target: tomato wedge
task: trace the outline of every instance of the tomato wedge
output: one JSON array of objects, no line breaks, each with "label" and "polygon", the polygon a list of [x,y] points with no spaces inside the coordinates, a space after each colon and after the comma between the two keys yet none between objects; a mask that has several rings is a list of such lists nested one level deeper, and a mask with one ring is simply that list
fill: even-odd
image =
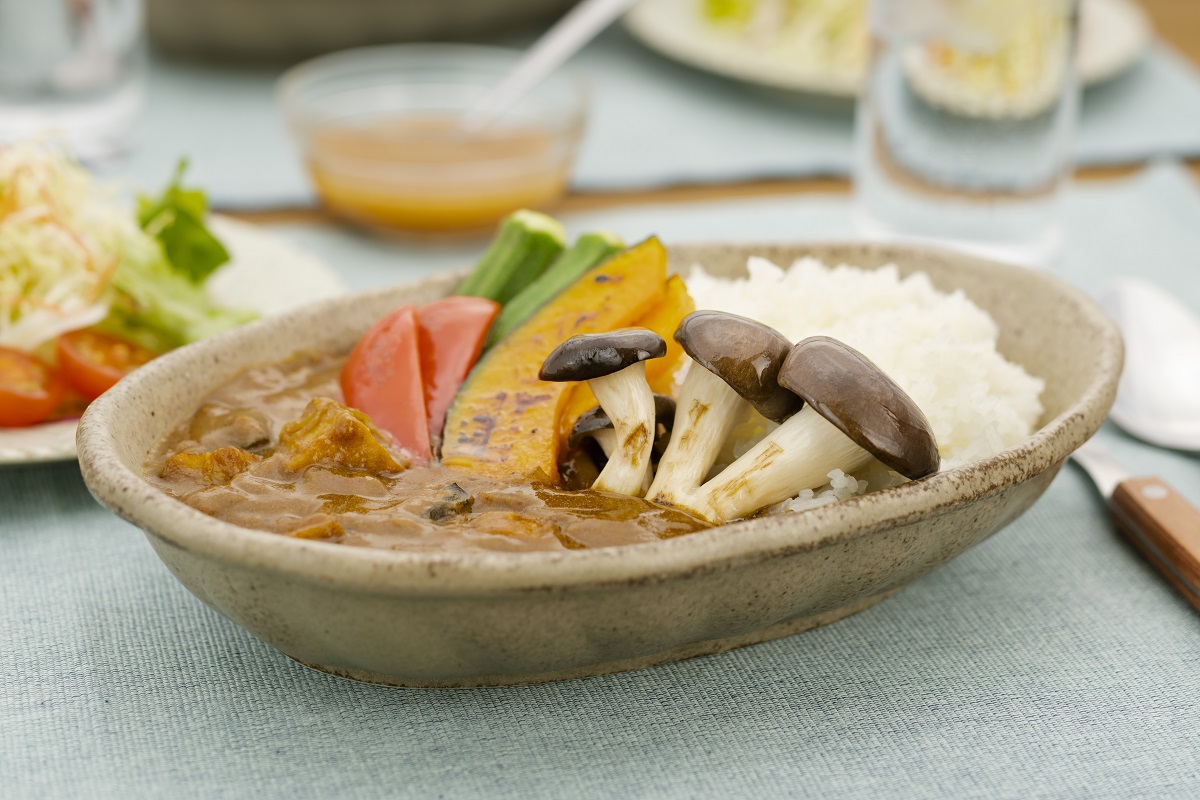
[{"label": "tomato wedge", "polygon": [[31,425],[43,422],[50,418],[66,393],[66,385],[50,365],[21,351],[0,346],[0,427],[15,427]]},{"label": "tomato wedge", "polygon": [[448,296],[421,307],[416,311],[420,340],[419,346],[430,435],[435,447],[440,442],[448,409],[466,376],[478,359],[484,347],[488,333],[501,308],[499,304],[485,298],[469,296]]},{"label": "tomato wedge", "polygon": [[363,335],[351,352],[340,375],[340,383],[346,403],[367,414],[377,426],[391,434],[417,464],[427,463],[431,456],[428,422],[422,376],[416,313],[414,307],[410,305],[401,307],[382,318]]},{"label": "tomato wedge", "polygon": [[154,358],[156,354],[150,350],[115,336],[88,329],[81,329],[60,335],[56,343],[56,357],[62,374],[73,389],[88,400],[94,399],[117,383],[125,375]]}]

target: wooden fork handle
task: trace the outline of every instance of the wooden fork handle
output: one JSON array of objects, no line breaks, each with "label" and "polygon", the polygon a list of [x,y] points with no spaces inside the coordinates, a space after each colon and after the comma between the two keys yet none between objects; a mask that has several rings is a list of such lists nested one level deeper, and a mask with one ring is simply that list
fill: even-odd
[{"label": "wooden fork handle", "polygon": [[1130,541],[1196,609],[1200,611],[1200,511],[1159,477],[1136,477],[1122,482],[1114,490],[1109,507],[1114,522]]}]

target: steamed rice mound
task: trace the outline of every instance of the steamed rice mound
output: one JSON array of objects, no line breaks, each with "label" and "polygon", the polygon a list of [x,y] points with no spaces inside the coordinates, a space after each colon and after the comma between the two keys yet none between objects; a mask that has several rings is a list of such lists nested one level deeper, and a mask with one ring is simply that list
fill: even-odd
[{"label": "steamed rice mound", "polygon": [[[698,308],[722,310],[755,319],[778,330],[794,342],[816,334],[836,338],[859,350],[896,381],[922,409],[931,424],[941,453],[943,470],[993,455],[1030,435],[1043,411],[1039,398],[1045,383],[1002,357],[996,348],[999,331],[993,319],[959,291],[948,294],[935,289],[926,275],[918,272],[903,279],[893,264],[871,271],[844,265],[831,268],[811,257],[798,260],[787,271],[763,258],[750,257],[746,279],[717,279],[696,267],[686,281]],[[876,466],[861,474],[858,492],[848,491],[846,476],[830,474],[837,486],[802,497],[800,505],[828,502],[892,482]],[[761,418],[740,427],[732,455],[742,452],[767,431]]]}]

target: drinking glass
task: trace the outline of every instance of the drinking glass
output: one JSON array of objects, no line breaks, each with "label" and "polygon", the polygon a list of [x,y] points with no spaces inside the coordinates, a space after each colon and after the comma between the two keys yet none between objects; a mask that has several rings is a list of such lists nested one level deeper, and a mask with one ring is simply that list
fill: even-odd
[{"label": "drinking glass", "polygon": [[860,231],[870,238],[916,239],[936,242],[1031,265],[1048,264],[1061,245],[1060,202],[1071,169],[1071,146],[1078,110],[1076,56],[1078,0],[870,0],[871,55],[867,83],[858,101],[856,122],[855,215]]},{"label": "drinking glass", "polygon": [[57,137],[83,161],[104,161],[122,153],[130,144],[133,125],[142,104],[144,91],[143,0],[0,0],[0,144],[35,137]]}]

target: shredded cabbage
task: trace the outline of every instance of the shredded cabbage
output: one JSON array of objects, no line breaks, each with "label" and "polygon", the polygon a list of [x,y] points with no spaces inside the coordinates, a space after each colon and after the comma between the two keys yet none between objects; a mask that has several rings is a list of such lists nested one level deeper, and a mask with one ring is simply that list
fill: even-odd
[{"label": "shredded cabbage", "polygon": [[124,240],[144,237],[133,219],[99,191],[86,172],[61,153],[44,145],[26,144],[0,149],[0,345],[29,350],[65,331],[93,324],[106,316],[111,296],[106,287],[121,258]]},{"label": "shredded cabbage", "polygon": [[160,241],[140,228],[137,219],[60,149],[41,142],[0,147],[0,345],[31,351],[66,331],[96,325],[160,351],[181,345],[247,321],[254,315],[216,308],[201,285],[190,280],[187,271],[173,267]]}]

